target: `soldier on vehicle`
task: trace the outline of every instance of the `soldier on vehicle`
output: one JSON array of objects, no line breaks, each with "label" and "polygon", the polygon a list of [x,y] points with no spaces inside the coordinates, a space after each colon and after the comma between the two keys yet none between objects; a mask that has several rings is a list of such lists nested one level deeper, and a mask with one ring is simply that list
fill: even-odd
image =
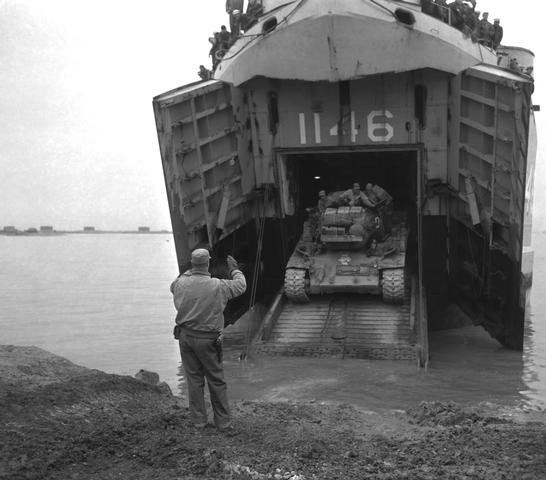
[{"label": "soldier on vehicle", "polygon": [[495,18],[491,34],[491,38],[492,48],[496,50],[500,45],[502,41],[503,35],[503,28],[500,24],[500,20]]},{"label": "soldier on vehicle", "polygon": [[208,386],[216,427],[220,430],[225,430],[232,426],[227,395],[227,387],[224,377],[222,361],[222,334],[224,326],[223,312],[228,301],[243,294],[246,289],[246,280],[235,259],[228,255],[227,260],[231,281],[212,278],[209,272],[210,254],[206,249],[195,249],[191,255],[191,269],[180,275],[171,285],[174,303],[177,310],[175,333],[175,338],[178,338],[181,357],[188,389],[190,417],[195,427],[204,428],[207,424],[207,414],[205,406],[204,393],[205,378]]},{"label": "soldier on vehicle", "polygon": [[323,213],[326,209],[330,207],[331,203],[332,203],[330,199],[327,195],[325,190],[321,190],[318,195],[319,199],[317,205],[317,209],[319,213]]},{"label": "soldier on vehicle", "polygon": [[375,206],[379,205],[384,204],[384,205],[391,204],[393,200],[391,195],[384,189],[378,185],[373,185],[372,183],[368,183],[365,188],[365,192],[369,199],[373,202]]},{"label": "soldier on vehicle", "polygon": [[363,206],[373,208],[374,205],[365,194],[361,191],[359,183],[354,183],[353,188],[346,191],[342,194],[339,200],[347,205],[352,206]]},{"label": "soldier on vehicle", "polygon": [[241,27],[241,15],[243,11],[244,5],[244,0],[226,0],[226,11],[229,15],[230,21],[230,29],[232,37],[235,39],[239,36]]},{"label": "soldier on vehicle", "polygon": [[381,218],[385,231],[390,233],[391,225],[391,219],[393,212],[393,198],[387,191],[378,185],[373,185],[369,182],[365,188],[366,194],[374,204]]}]

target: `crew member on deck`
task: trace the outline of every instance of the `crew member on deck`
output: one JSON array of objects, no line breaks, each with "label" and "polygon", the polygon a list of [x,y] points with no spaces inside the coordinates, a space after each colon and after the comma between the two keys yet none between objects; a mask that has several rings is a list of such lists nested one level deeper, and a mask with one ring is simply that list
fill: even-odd
[{"label": "crew member on deck", "polygon": [[219,58],[218,60],[216,53],[217,53],[220,47],[219,46],[219,32],[214,32],[212,37],[209,37],[209,41],[212,45],[210,50],[209,52],[209,56],[211,56],[212,60],[212,69],[214,72],[219,62]]},{"label": "crew member on deck", "polygon": [[447,2],[447,0],[435,0],[436,9],[435,10],[435,16],[436,16],[440,19],[446,23],[448,23],[449,19],[449,8]]},{"label": "crew member on deck", "polygon": [[492,48],[496,50],[500,45],[502,41],[503,35],[503,28],[500,24],[500,20],[495,18],[494,23],[492,29],[491,42],[492,40]]},{"label": "crew member on deck", "polygon": [[244,4],[244,0],[226,0],[226,11],[230,17],[230,28],[231,34],[234,40],[239,36],[241,27],[241,15],[243,12]]},{"label": "crew member on deck", "polygon": [[204,65],[200,65],[198,73],[198,75],[203,81],[210,80],[212,77],[212,72],[206,68],[205,69]]},{"label": "crew member on deck", "polygon": [[462,0],[457,0],[447,5],[451,11],[451,25],[461,31],[464,25],[463,15],[465,8],[465,6]]},{"label": "crew member on deck", "polygon": [[229,31],[227,30],[226,26],[222,25],[221,30],[218,35],[219,45],[220,50],[225,50],[226,52],[229,48],[231,39],[231,35]]},{"label": "crew member on deck", "polygon": [[258,18],[262,15],[263,11],[263,6],[261,0],[249,0],[246,11],[245,16],[245,22],[244,29],[245,31],[249,29],[257,22]]},{"label": "crew member on deck", "polygon": [[491,47],[491,32],[493,25],[489,22],[488,18],[489,12],[484,12],[481,19],[478,24],[478,37],[480,42],[487,46]]}]

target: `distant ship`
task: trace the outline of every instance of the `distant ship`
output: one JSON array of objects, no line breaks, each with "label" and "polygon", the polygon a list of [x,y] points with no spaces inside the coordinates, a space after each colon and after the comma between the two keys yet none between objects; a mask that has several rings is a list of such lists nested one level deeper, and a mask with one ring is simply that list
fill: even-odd
[{"label": "distant ship", "polygon": [[[455,305],[506,347],[522,350],[527,288],[531,280],[532,251],[530,247],[531,213],[536,145],[532,79],[533,53],[523,48],[502,46],[494,50],[442,19],[424,12],[419,1],[353,0],[294,1],[263,0],[263,14],[225,51],[212,80],[187,85],[157,96],[153,102],[179,268],[187,269],[192,249],[206,245],[220,263],[229,252],[248,266],[248,302],[236,311],[240,316],[256,293],[270,305],[257,345],[269,353],[304,355],[338,352],[346,356],[381,358],[416,358],[422,366],[428,362],[428,330],[442,327],[447,307]],[[404,212],[408,235],[403,254],[396,273],[366,264],[370,246],[358,251],[359,235],[350,235],[349,224],[333,219],[326,230],[307,231],[310,208],[317,206],[318,192],[346,191],[354,183],[379,185],[391,194],[395,208]],[[395,301],[367,294],[395,281]],[[338,208],[332,215],[346,214]]]}]

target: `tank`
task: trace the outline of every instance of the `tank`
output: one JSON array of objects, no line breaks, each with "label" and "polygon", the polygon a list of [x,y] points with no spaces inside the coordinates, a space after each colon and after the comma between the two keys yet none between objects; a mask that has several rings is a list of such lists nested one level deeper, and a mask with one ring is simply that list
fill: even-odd
[{"label": "tank", "polygon": [[[522,350],[527,280],[521,271],[530,258],[529,239],[536,138],[532,93],[535,80],[520,69],[502,68],[506,49],[494,50],[453,17],[432,2],[381,0],[355,2],[351,0],[296,1],[264,0],[245,13],[244,32],[233,36],[228,48],[221,52],[212,78],[157,95],[153,102],[179,269],[187,269],[192,248],[208,247],[219,267],[228,253],[245,264],[250,290],[228,317],[232,322],[258,299],[271,308],[261,328],[263,342],[276,351],[311,352],[340,349],[375,358],[417,357],[423,366],[428,360],[428,331],[454,326],[444,313],[456,306],[461,316],[482,326],[505,347]],[[380,185],[392,196],[394,209],[390,237],[365,238],[354,225],[355,218],[367,212],[346,211],[343,205],[309,216],[320,191],[341,192],[354,183]],[[326,334],[333,324],[344,332],[342,347]]]},{"label": "tank", "polygon": [[339,293],[354,293],[380,295],[386,303],[404,303],[406,289],[405,275],[406,257],[406,249],[408,234],[404,216],[402,212],[388,213],[389,228],[386,232],[383,217],[374,209],[358,206],[342,206],[312,212],[309,219],[304,223],[302,236],[287,264],[284,285],[284,291],[289,300],[296,302],[310,302],[309,295]]}]

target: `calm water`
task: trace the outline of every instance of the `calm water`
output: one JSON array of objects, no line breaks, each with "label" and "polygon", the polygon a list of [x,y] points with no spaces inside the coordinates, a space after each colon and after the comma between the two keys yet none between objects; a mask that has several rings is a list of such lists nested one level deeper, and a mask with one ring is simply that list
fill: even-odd
[{"label": "calm water", "polygon": [[[155,371],[174,388],[178,387],[179,353],[171,334],[174,312],[169,287],[177,272],[174,245],[170,235],[105,235],[71,235],[51,237],[0,237],[0,343],[39,346],[85,366],[115,373],[132,375],[142,368]],[[503,349],[478,328],[437,334],[431,339],[432,367],[426,375],[409,365],[397,363],[306,359],[250,360],[244,363],[237,362],[238,351],[227,352],[227,373],[232,397],[253,399],[316,398],[356,401],[366,392],[367,404],[385,405],[387,396],[393,409],[424,399],[484,400],[526,404],[535,407],[546,407],[546,294],[546,234],[534,236],[535,258],[535,275],[524,355]]]}]

